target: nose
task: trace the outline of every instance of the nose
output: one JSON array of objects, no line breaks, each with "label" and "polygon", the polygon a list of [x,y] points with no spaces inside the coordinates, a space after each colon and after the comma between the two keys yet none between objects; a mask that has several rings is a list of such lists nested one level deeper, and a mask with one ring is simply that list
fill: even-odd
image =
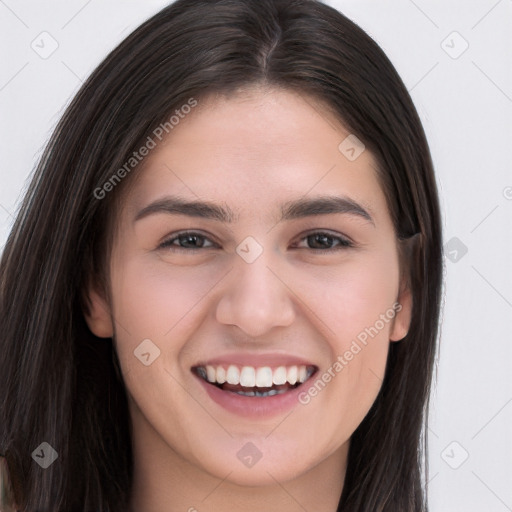
[{"label": "nose", "polygon": [[235,261],[235,267],[230,275],[217,305],[216,318],[218,322],[227,325],[236,325],[251,337],[258,337],[263,335],[275,327],[283,327],[291,325],[295,317],[293,294],[283,276],[276,270],[277,266],[274,259],[269,256],[271,251],[265,251],[253,262],[249,263],[238,257]]}]

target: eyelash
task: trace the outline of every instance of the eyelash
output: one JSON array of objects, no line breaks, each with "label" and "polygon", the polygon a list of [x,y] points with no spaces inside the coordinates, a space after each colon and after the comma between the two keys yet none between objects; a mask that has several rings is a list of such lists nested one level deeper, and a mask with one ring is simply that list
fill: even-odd
[{"label": "eyelash", "polygon": [[[184,231],[177,234],[161,243],[157,249],[165,249],[174,252],[190,252],[210,249],[213,247],[208,247],[204,248],[200,247],[194,248],[185,248],[172,245],[174,241],[178,240],[182,237],[192,236],[196,236],[202,239],[208,240],[208,237],[197,232],[191,231]],[[310,237],[313,236],[323,235],[339,242],[340,243],[332,248],[323,248],[319,249],[309,248],[308,249],[316,253],[321,253],[332,252],[354,247],[354,245],[351,241],[344,237],[336,236],[325,231],[314,231],[306,234],[299,240],[301,241]]]}]

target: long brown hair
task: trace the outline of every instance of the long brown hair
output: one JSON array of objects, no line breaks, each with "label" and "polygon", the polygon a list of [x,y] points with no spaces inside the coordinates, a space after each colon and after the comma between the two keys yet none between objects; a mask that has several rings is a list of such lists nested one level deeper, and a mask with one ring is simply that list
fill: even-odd
[{"label": "long brown hair", "polygon": [[[322,101],[375,156],[398,239],[413,240],[407,258],[414,310],[409,332],[403,342],[391,343],[384,382],[375,403],[352,437],[343,492],[338,510],[366,512],[418,512],[426,510],[425,482],[426,428],[431,380],[436,351],[442,280],[441,226],[437,190],[430,153],[420,119],[405,86],[387,56],[364,31],[338,11],[316,0],[178,0],[145,22],[108,55],[81,88],[58,124],[38,165],[7,242],[0,263],[0,452],[6,456],[17,506],[23,511],[127,511],[133,467],[130,424],[125,389],[112,341],[95,338],[84,322],[82,292],[92,276],[108,287],[106,264],[109,258],[113,216],[123,187],[133,176],[128,176],[101,199],[97,192],[161,123],[192,97],[199,99],[212,92],[228,94],[240,86],[263,83],[313,95]],[[45,441],[59,454],[57,460],[44,470],[30,456]]]}]

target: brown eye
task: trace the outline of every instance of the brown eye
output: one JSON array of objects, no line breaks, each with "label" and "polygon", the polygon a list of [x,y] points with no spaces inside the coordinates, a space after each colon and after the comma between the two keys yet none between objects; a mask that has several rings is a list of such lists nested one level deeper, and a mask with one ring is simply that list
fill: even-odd
[{"label": "brown eye", "polygon": [[327,232],[317,231],[318,232],[311,233],[302,238],[301,240],[305,240],[309,246],[308,248],[315,251],[319,251],[326,250],[331,252],[337,250],[353,247],[353,243],[344,237],[333,235]]},{"label": "brown eye", "polygon": [[159,245],[159,249],[167,249],[173,251],[188,251],[213,247],[215,244],[205,246],[205,241],[210,240],[205,236],[195,232],[182,232],[166,240]]}]

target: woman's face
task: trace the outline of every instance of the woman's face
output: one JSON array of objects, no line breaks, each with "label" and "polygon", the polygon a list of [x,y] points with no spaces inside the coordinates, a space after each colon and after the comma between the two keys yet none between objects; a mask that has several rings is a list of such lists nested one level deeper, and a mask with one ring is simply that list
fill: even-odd
[{"label": "woman's face", "polygon": [[400,340],[407,332],[411,308],[409,293],[400,294],[397,243],[372,154],[355,143],[339,123],[311,98],[287,91],[252,89],[228,99],[201,100],[145,158],[144,167],[125,194],[111,261],[111,305],[91,289],[90,329],[101,337],[114,336],[129,399],[136,457],[149,457],[159,465],[179,460],[183,468],[199,470],[244,486],[292,479],[327,461],[343,466],[350,436],[366,415],[381,387],[390,341]]}]

